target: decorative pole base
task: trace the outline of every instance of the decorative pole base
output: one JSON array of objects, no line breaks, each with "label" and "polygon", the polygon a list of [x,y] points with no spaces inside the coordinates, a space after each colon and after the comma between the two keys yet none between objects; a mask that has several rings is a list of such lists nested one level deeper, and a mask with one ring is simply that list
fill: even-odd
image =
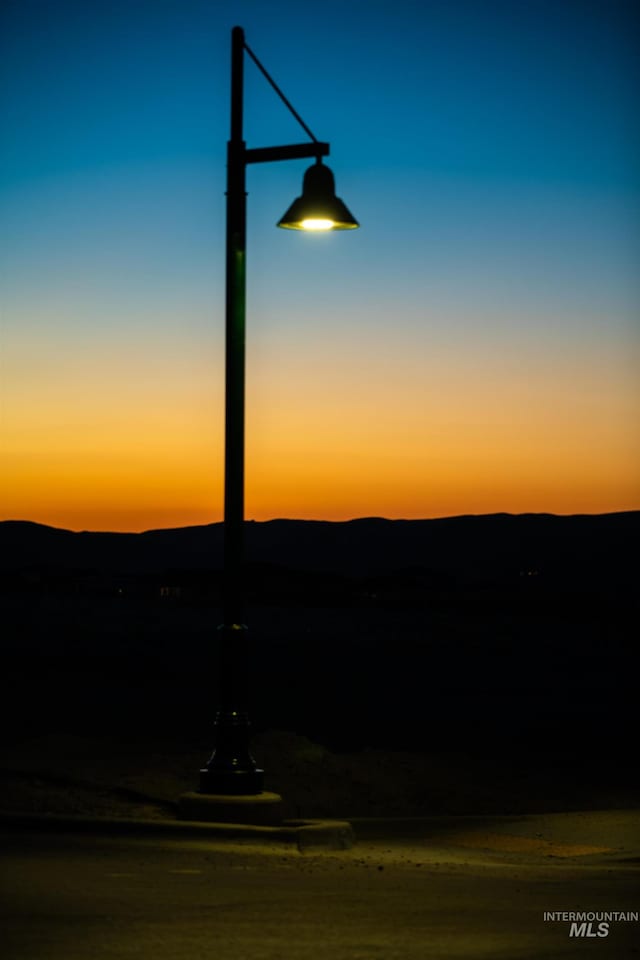
[{"label": "decorative pole base", "polygon": [[204,794],[239,796],[256,795],[263,792],[264,778],[264,771],[258,767],[250,751],[250,722],[246,711],[225,708],[217,712],[214,727],[215,750],[205,767],[200,770],[200,778],[199,793]]}]

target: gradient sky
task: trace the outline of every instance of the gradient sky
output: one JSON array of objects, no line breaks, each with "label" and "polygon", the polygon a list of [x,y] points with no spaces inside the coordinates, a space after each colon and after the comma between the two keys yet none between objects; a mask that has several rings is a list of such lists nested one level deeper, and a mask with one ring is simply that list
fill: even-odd
[{"label": "gradient sky", "polygon": [[[284,0],[128,0],[124,2],[5,0],[0,18],[0,204],[2,519],[27,519],[75,529],[133,530],[211,522],[222,517],[225,143],[228,136],[230,30],[235,24],[319,139],[329,141],[338,191],[363,226],[359,231],[315,236],[274,229],[275,222],[296,195],[308,161],[255,165],[248,169],[247,517],[339,519],[375,515],[412,518],[501,511],[600,512],[640,508],[640,389],[638,385],[639,202],[637,6],[612,0],[424,0],[323,0],[322,5]],[[248,58],[245,77],[245,136],[250,147],[302,141],[305,135]]]}]

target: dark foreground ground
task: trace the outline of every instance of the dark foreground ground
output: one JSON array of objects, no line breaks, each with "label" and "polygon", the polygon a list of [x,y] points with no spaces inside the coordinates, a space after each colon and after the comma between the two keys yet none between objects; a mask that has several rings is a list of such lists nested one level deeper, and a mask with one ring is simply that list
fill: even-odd
[{"label": "dark foreground ground", "polygon": [[[197,960],[201,958],[374,960],[582,958],[586,953],[623,960],[639,956],[638,922],[613,923],[606,937],[571,936],[569,923],[544,921],[544,911],[624,911],[637,909],[638,812],[640,797],[635,741],[637,687],[636,592],[618,554],[612,576],[585,578],[567,563],[547,581],[526,565],[520,577],[444,580],[410,572],[368,579],[290,574],[267,566],[251,571],[247,678],[255,730],[254,753],[266,772],[266,787],[284,795],[286,818],[383,818],[354,823],[358,843],[336,854],[245,847],[159,835],[175,825],[177,796],[197,785],[197,771],[212,749],[217,681],[215,636],[220,614],[209,577],[163,574],[163,579],[24,574],[1,592],[3,748],[0,760],[1,954],[11,960],[153,957],[159,960]],[[71,815],[71,833],[20,832],[12,812]],[[120,835],[123,818],[155,819],[153,839]],[[75,833],[79,816],[108,818],[109,836]],[[400,837],[391,830],[390,818],[431,817],[430,823],[402,820]],[[600,571],[608,560],[596,551]]]},{"label": "dark foreground ground", "polygon": [[[258,760],[267,772],[267,788],[284,793],[290,816],[350,816],[485,812],[499,813],[635,807],[640,797],[638,773],[632,740],[637,685],[636,602],[628,587],[540,583],[533,577],[502,585],[462,584],[438,588],[403,577],[364,582],[283,579],[264,571],[254,582],[248,616],[251,640],[247,673]],[[211,751],[216,694],[215,628],[221,617],[214,596],[155,590],[131,595],[117,587],[99,595],[68,580],[48,587],[25,583],[1,597],[3,682],[5,798],[25,796],[25,776],[47,777],[49,804],[65,804],[68,782],[99,784],[101,769],[109,783],[168,799],[172,791],[195,786],[198,768]],[[163,781],[161,792],[148,786]]]},{"label": "dark foreground ground", "polygon": [[606,936],[597,937],[598,923],[592,924],[591,937],[571,935],[571,923],[544,920],[545,911],[636,911],[637,871],[632,864],[510,856],[467,850],[453,851],[433,838],[363,843],[346,852],[302,854],[277,847],[251,847],[172,838],[151,839],[15,833],[2,838],[0,918],[2,953],[5,960],[98,960],[152,957],[156,960],[312,960],[502,960],[580,960],[588,954],[605,960],[631,960],[639,955],[638,922],[626,920],[607,924]]}]

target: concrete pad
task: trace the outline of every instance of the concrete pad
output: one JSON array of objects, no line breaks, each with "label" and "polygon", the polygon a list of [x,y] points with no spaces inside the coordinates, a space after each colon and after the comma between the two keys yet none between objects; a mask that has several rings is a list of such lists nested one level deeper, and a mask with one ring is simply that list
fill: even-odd
[{"label": "concrete pad", "polygon": [[301,851],[316,849],[337,851],[350,849],[356,841],[350,822],[334,820],[287,820],[276,826],[257,825],[237,823],[218,823],[202,821],[109,818],[9,813],[0,813],[0,830],[7,829],[13,832],[23,831],[27,832],[72,833],[115,836],[159,836],[189,839],[220,841],[245,841],[251,844],[283,844],[292,846]]},{"label": "concrete pad", "polygon": [[277,826],[283,822],[283,804],[282,797],[275,793],[264,791],[255,795],[231,795],[188,792],[180,795],[178,803],[180,817],[185,820],[203,822],[228,823],[268,826]]}]

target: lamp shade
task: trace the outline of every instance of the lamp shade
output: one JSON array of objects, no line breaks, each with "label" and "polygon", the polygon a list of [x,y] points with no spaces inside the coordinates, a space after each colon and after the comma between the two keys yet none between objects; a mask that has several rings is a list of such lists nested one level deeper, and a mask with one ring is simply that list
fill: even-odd
[{"label": "lamp shade", "polygon": [[335,195],[335,183],[332,171],[319,160],[304,173],[302,195],[294,201],[276,226],[288,229],[315,231],[355,229],[360,226],[342,200]]}]

